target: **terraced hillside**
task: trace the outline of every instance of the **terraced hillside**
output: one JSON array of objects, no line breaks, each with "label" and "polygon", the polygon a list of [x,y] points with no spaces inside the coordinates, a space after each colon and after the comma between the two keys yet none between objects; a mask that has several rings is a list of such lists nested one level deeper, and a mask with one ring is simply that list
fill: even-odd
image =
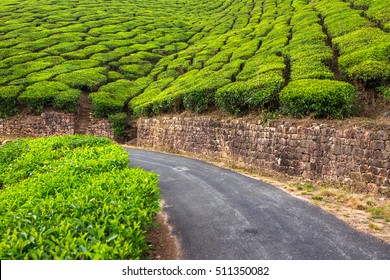
[{"label": "terraced hillside", "polygon": [[72,112],[76,110],[81,94],[89,94],[95,116],[106,117],[120,112],[148,115],[189,109],[199,112],[221,108],[233,114],[263,109],[272,110],[280,109],[293,116],[341,117],[353,114],[357,95],[371,89],[390,98],[389,82],[390,78],[390,2],[386,0],[224,0],[207,1],[130,0],[2,0],[0,7],[0,117],[12,116],[26,106],[33,112],[40,112],[46,107],[54,107]]}]

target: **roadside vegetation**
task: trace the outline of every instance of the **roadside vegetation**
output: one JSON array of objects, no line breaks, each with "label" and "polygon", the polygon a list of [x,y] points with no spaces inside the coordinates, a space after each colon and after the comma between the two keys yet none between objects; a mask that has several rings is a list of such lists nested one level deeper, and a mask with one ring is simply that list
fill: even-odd
[{"label": "roadside vegetation", "polygon": [[146,252],[149,248],[145,239],[147,231],[155,224],[155,216],[159,209],[159,190],[157,184],[158,180],[155,174],[134,168],[129,168],[128,154],[123,148],[107,139],[88,136],[64,136],[60,137],[38,138],[34,140],[20,140],[0,146],[0,259],[142,259],[147,257]]},{"label": "roadside vegetation", "polygon": [[351,224],[357,229],[368,232],[390,243],[390,202],[389,198],[368,193],[359,193],[350,188],[350,186],[334,183],[323,183],[291,183],[284,187],[295,195],[311,200],[315,204],[336,215]]},{"label": "roadside vegetation", "polygon": [[75,111],[82,92],[88,93],[93,105],[93,112],[96,117],[107,117],[120,113],[149,116],[169,112],[179,112],[186,109],[200,113],[220,109],[237,116],[251,112],[279,112],[296,117],[311,116],[325,118],[343,118],[358,114],[362,106],[361,102],[369,97],[382,100],[389,99],[390,57],[390,6],[385,0],[243,0],[189,1],[179,0],[125,1],[53,0],[35,1],[3,0],[0,7],[0,118],[10,117],[26,107],[33,113],[40,113],[44,108],[53,107],[70,112]]}]

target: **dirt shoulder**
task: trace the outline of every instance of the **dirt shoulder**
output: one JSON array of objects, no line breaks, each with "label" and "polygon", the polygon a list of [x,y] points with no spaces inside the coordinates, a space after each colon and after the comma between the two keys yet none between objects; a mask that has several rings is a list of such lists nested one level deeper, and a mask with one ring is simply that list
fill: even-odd
[{"label": "dirt shoulder", "polygon": [[168,218],[167,213],[163,210],[156,215],[156,226],[148,231],[146,240],[150,245],[150,249],[147,254],[147,258],[154,260],[175,260],[180,259],[180,246],[177,237],[172,234],[172,227],[168,223]]}]

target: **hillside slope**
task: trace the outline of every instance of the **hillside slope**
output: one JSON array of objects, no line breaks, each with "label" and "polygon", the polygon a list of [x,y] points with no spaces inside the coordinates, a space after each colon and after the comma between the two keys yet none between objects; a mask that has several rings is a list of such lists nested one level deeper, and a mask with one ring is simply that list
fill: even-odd
[{"label": "hillside slope", "polygon": [[390,76],[390,2],[380,0],[253,0],[179,1],[157,0],[145,2],[140,0],[124,1],[79,0],[65,1],[42,0],[28,1],[5,0],[0,6],[0,117],[13,116],[25,105],[33,112],[40,112],[46,107],[54,107],[68,111],[75,111],[82,92],[90,94],[95,116],[104,117],[124,111],[138,115],[150,115],[187,109],[200,112],[221,108],[233,114],[240,114],[253,110],[280,110],[295,116],[340,117],[353,115],[358,91],[364,95],[367,89],[390,98],[389,82]]}]

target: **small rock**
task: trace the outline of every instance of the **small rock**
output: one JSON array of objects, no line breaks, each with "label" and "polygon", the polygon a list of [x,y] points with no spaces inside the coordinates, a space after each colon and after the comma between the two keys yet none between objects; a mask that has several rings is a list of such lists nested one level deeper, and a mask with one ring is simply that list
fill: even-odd
[{"label": "small rock", "polygon": [[390,117],[390,112],[386,112],[384,115],[384,117]]},{"label": "small rock", "polygon": [[13,141],[7,139],[3,141],[2,144],[3,145],[7,144],[8,143],[12,142]]}]

